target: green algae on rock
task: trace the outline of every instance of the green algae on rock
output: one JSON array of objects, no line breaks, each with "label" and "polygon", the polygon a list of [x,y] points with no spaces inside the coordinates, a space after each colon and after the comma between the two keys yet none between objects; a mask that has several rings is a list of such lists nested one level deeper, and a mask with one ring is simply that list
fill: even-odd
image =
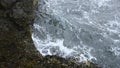
[{"label": "green algae on rock", "polygon": [[88,65],[87,65],[83,63],[77,64],[71,61],[60,57],[54,56],[50,56],[42,57],[36,49],[31,38],[31,31],[30,26],[32,26],[34,18],[35,4],[37,4],[37,0],[0,0],[0,68],[100,68],[96,65],[91,63]]}]

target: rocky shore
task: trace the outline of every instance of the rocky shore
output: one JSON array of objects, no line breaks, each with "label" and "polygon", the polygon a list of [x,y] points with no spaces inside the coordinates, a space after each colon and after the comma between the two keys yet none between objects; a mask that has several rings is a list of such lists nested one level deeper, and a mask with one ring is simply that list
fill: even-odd
[{"label": "rocky shore", "polygon": [[35,7],[37,4],[37,0],[0,0],[0,68],[101,68],[96,65],[97,64],[90,63],[90,62],[86,64],[87,63],[80,63],[78,64],[70,60],[55,56],[49,56],[43,57],[36,49],[31,38],[32,31],[30,27],[32,26],[35,15],[35,11],[36,7]]}]

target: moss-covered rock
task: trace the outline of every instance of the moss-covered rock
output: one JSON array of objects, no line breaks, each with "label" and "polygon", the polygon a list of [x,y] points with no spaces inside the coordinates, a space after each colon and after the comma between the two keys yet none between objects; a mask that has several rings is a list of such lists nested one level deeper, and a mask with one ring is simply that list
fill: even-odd
[{"label": "moss-covered rock", "polygon": [[36,50],[31,38],[31,33],[30,26],[32,23],[33,17],[34,19],[34,15],[33,13],[35,8],[33,2],[35,1],[33,0],[0,0],[0,68],[17,68],[22,67],[20,68],[27,67],[32,67],[32,66],[37,64],[36,59],[37,58],[42,58],[42,57],[37,50]]},{"label": "moss-covered rock", "polygon": [[33,23],[32,22],[34,19],[35,4],[37,3],[37,0],[0,0],[0,68],[98,68],[97,65],[90,63],[87,65],[83,63],[81,63],[77,64],[69,60],[55,56],[50,56],[42,57],[36,49],[31,38],[31,32],[30,25],[31,27]]}]

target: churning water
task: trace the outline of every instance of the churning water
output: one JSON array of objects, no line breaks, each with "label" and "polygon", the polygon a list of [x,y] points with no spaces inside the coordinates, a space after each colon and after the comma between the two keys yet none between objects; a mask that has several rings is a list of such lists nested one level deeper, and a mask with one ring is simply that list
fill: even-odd
[{"label": "churning water", "polygon": [[88,60],[98,64],[104,68],[120,68],[120,0],[39,0],[37,16],[35,20],[34,26],[33,29],[34,31],[32,37],[36,46],[36,47],[40,52],[43,55],[56,55],[67,58],[70,57],[78,59],[81,59],[78,61],[86,61]]}]

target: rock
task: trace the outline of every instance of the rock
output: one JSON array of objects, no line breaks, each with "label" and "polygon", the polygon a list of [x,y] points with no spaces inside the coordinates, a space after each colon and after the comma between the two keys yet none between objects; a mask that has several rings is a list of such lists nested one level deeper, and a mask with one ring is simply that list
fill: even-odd
[{"label": "rock", "polygon": [[2,5],[4,8],[8,8],[13,5],[14,2],[15,4],[16,0],[0,0],[1,7]]},{"label": "rock", "polygon": [[39,53],[36,49],[31,38],[31,32],[30,27],[32,23],[32,21],[34,17],[34,12],[35,8],[33,4],[33,0],[0,0],[0,4],[2,5],[2,8],[0,8],[0,68],[17,68],[21,67],[24,68],[28,68],[34,66],[38,63],[36,59],[38,59],[42,58],[41,54],[39,54]]}]

